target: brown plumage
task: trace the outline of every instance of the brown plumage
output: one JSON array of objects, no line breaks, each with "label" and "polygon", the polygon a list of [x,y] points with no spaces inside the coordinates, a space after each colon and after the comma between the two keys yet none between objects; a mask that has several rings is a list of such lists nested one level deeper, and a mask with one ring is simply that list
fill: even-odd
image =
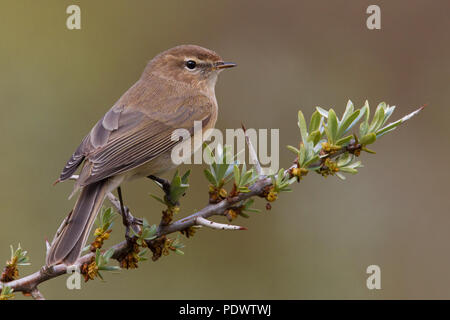
[{"label": "brown plumage", "polygon": [[225,63],[219,55],[210,50],[195,45],[183,45],[168,50],[158,55],[149,62],[140,78],[114,105],[97,123],[81,143],[65,166],[58,181],[64,181],[71,177],[79,166],[83,163],[79,178],[76,183],[72,194],[81,189],[80,195],[67,221],[55,236],[46,259],[48,267],[62,262],[68,265],[74,264],[85,244],[93,223],[107,193],[118,187],[122,182],[151,175],[157,175],[175,166],[170,159],[171,150],[179,142],[170,140],[174,129],[188,129],[193,135],[194,121],[202,121],[204,130],[214,127],[217,117],[217,105],[214,89],[218,73],[225,68],[235,66],[231,63]]}]

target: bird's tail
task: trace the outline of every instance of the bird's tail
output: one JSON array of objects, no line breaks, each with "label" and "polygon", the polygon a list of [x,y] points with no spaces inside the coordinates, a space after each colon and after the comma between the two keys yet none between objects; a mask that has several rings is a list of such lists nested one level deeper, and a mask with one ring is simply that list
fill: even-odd
[{"label": "bird's tail", "polygon": [[83,187],[74,207],[57,232],[53,240],[50,248],[47,254],[46,261],[46,265],[50,266],[62,263],[69,265],[73,265],[79,257],[83,248],[85,245],[94,221],[102,205],[106,195],[107,189],[107,183],[104,181],[100,181]]}]

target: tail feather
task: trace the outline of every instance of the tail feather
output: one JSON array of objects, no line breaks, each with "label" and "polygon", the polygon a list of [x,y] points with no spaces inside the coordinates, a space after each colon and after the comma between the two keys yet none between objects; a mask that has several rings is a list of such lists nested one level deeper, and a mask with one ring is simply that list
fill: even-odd
[{"label": "tail feather", "polygon": [[106,185],[105,181],[101,181],[85,186],[82,190],[74,208],[53,239],[46,261],[47,266],[55,265],[59,263],[63,263],[67,265],[71,265],[75,263],[79,256],[86,242],[95,219],[104,201],[106,193]]}]

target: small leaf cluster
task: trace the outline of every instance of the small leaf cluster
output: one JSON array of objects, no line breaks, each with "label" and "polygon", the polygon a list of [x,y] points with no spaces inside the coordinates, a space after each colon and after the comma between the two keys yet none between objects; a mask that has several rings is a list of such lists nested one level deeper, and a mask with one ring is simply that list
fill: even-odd
[{"label": "small leaf cluster", "polygon": [[99,249],[98,251],[97,249],[95,257],[95,262],[98,266],[98,270],[111,271],[115,271],[120,270],[120,267],[116,266],[110,266],[108,265],[112,256],[113,256],[114,252],[114,248],[111,248],[102,254]]},{"label": "small leaf cluster", "polygon": [[333,109],[327,111],[319,107],[316,108],[320,115],[328,120],[324,126],[324,130],[327,141],[331,149],[339,150],[343,146],[349,143],[354,136],[348,133],[353,127],[362,117],[366,111],[365,107],[355,110],[354,109],[353,102],[349,101],[343,115],[340,120]]},{"label": "small leaf cluster", "polygon": [[178,236],[174,239],[166,239],[166,241],[164,243],[164,247],[162,251],[162,254],[167,256],[168,255],[170,251],[172,251],[180,255],[184,255],[184,253],[181,249],[185,247],[185,246],[181,241],[179,235],[176,235]]},{"label": "small leaf cluster", "polygon": [[[361,150],[371,152],[366,146],[375,142],[377,138],[393,130],[404,121],[408,119],[411,115],[394,122],[385,124],[395,109],[395,106],[390,106],[383,102],[379,104],[371,121],[370,120],[370,109],[367,100],[362,108],[355,110],[353,103],[349,100],[345,110],[340,120],[333,109],[326,110],[320,107],[316,107],[316,111],[312,114],[308,127],[303,113],[299,110],[298,117],[298,124],[301,136],[301,141],[298,148],[288,145],[288,149],[297,155],[297,167],[290,170],[290,175],[297,177],[298,181],[312,169],[323,176],[336,175],[341,178],[346,178],[339,172],[356,173],[361,164],[360,160],[355,162],[355,157],[359,156]],[[351,133],[355,125],[361,121],[359,131]],[[338,152],[337,156],[334,160],[330,157]]]},{"label": "small leaf cluster", "polygon": [[143,261],[147,261],[148,259],[147,254],[149,251],[149,250],[145,248],[145,249],[140,250],[137,255],[138,261],[138,262]]},{"label": "small leaf cluster", "polygon": [[318,143],[323,133],[323,128],[322,123],[323,119],[318,111],[314,112],[311,118],[309,128],[309,133],[303,113],[300,110],[298,113],[298,125],[300,129],[301,138],[302,140],[300,144],[298,149],[292,146],[288,146],[286,147],[297,155],[298,169],[300,170],[293,175],[297,176],[300,179],[308,173],[307,168],[312,164],[319,160],[319,155],[315,147]]},{"label": "small leaf cluster", "polygon": [[231,180],[232,176],[231,175],[234,169],[234,164],[237,164],[234,160],[235,156],[231,155],[230,146],[226,145],[223,147],[219,144],[216,149],[215,154],[211,150],[208,145],[204,144],[204,153],[207,158],[207,160],[210,164],[210,168],[204,170],[204,174],[213,187],[217,189],[221,189],[227,182]]},{"label": "small leaf cluster", "polygon": [[193,237],[198,229],[201,227],[199,226],[194,225],[182,230],[180,230],[180,233],[188,238]]},{"label": "small leaf cluster", "polygon": [[240,206],[228,209],[225,215],[228,219],[230,221],[231,221],[239,215],[245,218],[250,218],[250,215],[247,213],[258,213],[262,212],[258,209],[254,208],[253,209],[254,199],[250,198],[242,203]]},{"label": "small leaf cluster", "polygon": [[81,273],[84,275],[85,281],[92,280],[96,277],[99,277],[102,281],[104,279],[100,271],[117,271],[121,268],[117,266],[112,266],[108,265],[110,260],[114,253],[114,248],[110,248],[110,249],[103,253],[103,255],[99,249],[96,250],[95,255],[90,263],[85,263],[81,268]]},{"label": "small leaf cluster", "polygon": [[[118,259],[122,268],[128,269],[132,269],[137,268],[140,261],[145,261],[148,259],[146,255],[148,251],[147,249],[149,241],[154,240],[157,236],[157,229],[156,225],[150,225],[144,217],[142,220],[142,225],[140,230],[137,234],[132,228],[130,229],[133,235],[133,241],[130,250],[123,256]],[[143,247],[145,249],[140,249]]]},{"label": "small leaf cluster", "polygon": [[[216,155],[212,152],[208,145],[204,144],[205,153],[210,164],[210,168],[203,171],[207,179],[210,183],[209,193],[210,203],[216,203],[228,197],[232,197],[236,196],[240,193],[246,193],[250,191],[249,187],[256,182],[259,177],[256,171],[253,167],[248,169],[245,163],[241,165],[235,160],[237,157],[230,154],[230,147],[227,145],[224,146],[218,145],[216,149]],[[258,210],[250,208],[254,201],[248,201],[238,206],[228,209],[225,214],[230,221],[239,215],[249,217],[245,212],[258,212]],[[233,179],[234,178],[233,188],[229,194],[224,188],[224,185]]]},{"label": "small leaf cluster", "polygon": [[209,182],[209,203],[216,203],[224,199],[228,196],[227,191],[222,187],[233,178],[232,174],[234,170],[234,165],[238,163],[234,161],[235,157],[231,155],[230,146],[226,145],[223,147],[219,144],[215,150],[215,155],[208,145],[204,144],[204,154],[206,157],[207,163],[210,163],[209,168],[204,170],[205,176]]},{"label": "small leaf cluster", "polygon": [[145,247],[142,251],[141,249],[137,243],[132,243],[130,249],[128,250],[126,254],[119,258],[118,258],[120,265],[121,268],[126,269],[133,269],[138,268],[138,264],[140,261],[144,261],[148,258],[144,255],[146,255],[148,251]]},{"label": "small leaf cluster", "polygon": [[248,188],[251,185],[258,179],[258,176],[254,168],[247,170],[245,163],[241,166],[241,168],[236,164],[235,163],[233,173],[234,177],[234,189],[236,194],[241,193],[246,193],[250,191]]},{"label": "small leaf cluster", "polygon": [[367,109],[365,118],[360,125],[359,134],[360,138],[359,142],[364,146],[370,144],[374,142],[380,137],[387,133],[392,131],[403,122],[402,119],[389,124],[385,125],[387,121],[390,117],[395,109],[395,106],[390,106],[383,102],[378,105],[376,109],[373,117],[371,122],[369,122],[369,118],[370,110],[369,105],[366,100],[365,108]]},{"label": "small leaf cluster", "polygon": [[19,277],[18,266],[25,266],[30,265],[29,258],[27,255],[27,251],[23,250],[19,244],[17,249],[15,251],[12,245],[10,246],[11,254],[10,260],[7,261],[1,276],[0,279],[1,282],[8,282],[16,279]]},{"label": "small leaf cluster", "polygon": [[154,225],[149,225],[149,224],[145,218],[143,218],[143,223],[140,231],[137,233],[132,229],[130,229],[134,236],[136,240],[136,242],[139,246],[144,247],[146,246],[147,241],[151,241],[157,237],[157,227],[154,223]]},{"label": "small leaf cluster", "polygon": [[246,218],[249,218],[249,215],[246,213],[259,213],[262,211],[258,209],[252,207],[254,203],[254,199],[247,199],[249,200],[245,201],[241,208],[241,209],[239,212],[240,215]]},{"label": "small leaf cluster", "polygon": [[112,231],[113,221],[117,218],[117,214],[113,210],[112,208],[102,208],[101,212],[96,219],[96,223],[97,227],[94,232],[95,239],[93,243],[91,244],[90,249],[93,253],[98,249],[100,249],[103,245],[104,241],[108,239]]},{"label": "small leaf cluster", "polygon": [[0,300],[8,300],[14,298],[14,296],[13,291],[14,291],[11,287],[7,286],[3,286],[1,291],[0,294]]},{"label": "small leaf cluster", "polygon": [[285,171],[282,167],[276,175],[271,175],[270,177],[272,181],[272,185],[270,187],[264,195],[267,201],[271,202],[275,201],[278,197],[279,192],[290,192],[292,191],[289,186],[297,180],[296,177],[290,177],[289,175],[285,174]]},{"label": "small leaf cluster", "polygon": [[285,169],[281,168],[276,176],[272,175],[270,176],[272,181],[272,186],[275,192],[279,193],[280,192],[289,192],[293,191],[288,187],[295,182],[295,178],[290,178],[289,175],[285,175],[284,173]]}]

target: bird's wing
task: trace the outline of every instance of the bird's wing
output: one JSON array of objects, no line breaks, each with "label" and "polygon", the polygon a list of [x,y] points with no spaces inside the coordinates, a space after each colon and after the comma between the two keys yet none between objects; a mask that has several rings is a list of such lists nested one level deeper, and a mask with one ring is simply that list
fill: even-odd
[{"label": "bird's wing", "polygon": [[81,162],[86,159],[85,164],[80,175],[78,185],[83,186],[135,168],[171,149],[180,141],[171,141],[172,132],[176,129],[188,129],[192,136],[194,129],[194,121],[202,121],[204,127],[209,122],[215,107],[208,97],[201,95],[185,97],[175,97],[165,101],[163,107],[143,108],[137,109],[136,107],[119,104],[110,109],[85,138],[64,169],[59,180],[65,180],[73,173]]}]

